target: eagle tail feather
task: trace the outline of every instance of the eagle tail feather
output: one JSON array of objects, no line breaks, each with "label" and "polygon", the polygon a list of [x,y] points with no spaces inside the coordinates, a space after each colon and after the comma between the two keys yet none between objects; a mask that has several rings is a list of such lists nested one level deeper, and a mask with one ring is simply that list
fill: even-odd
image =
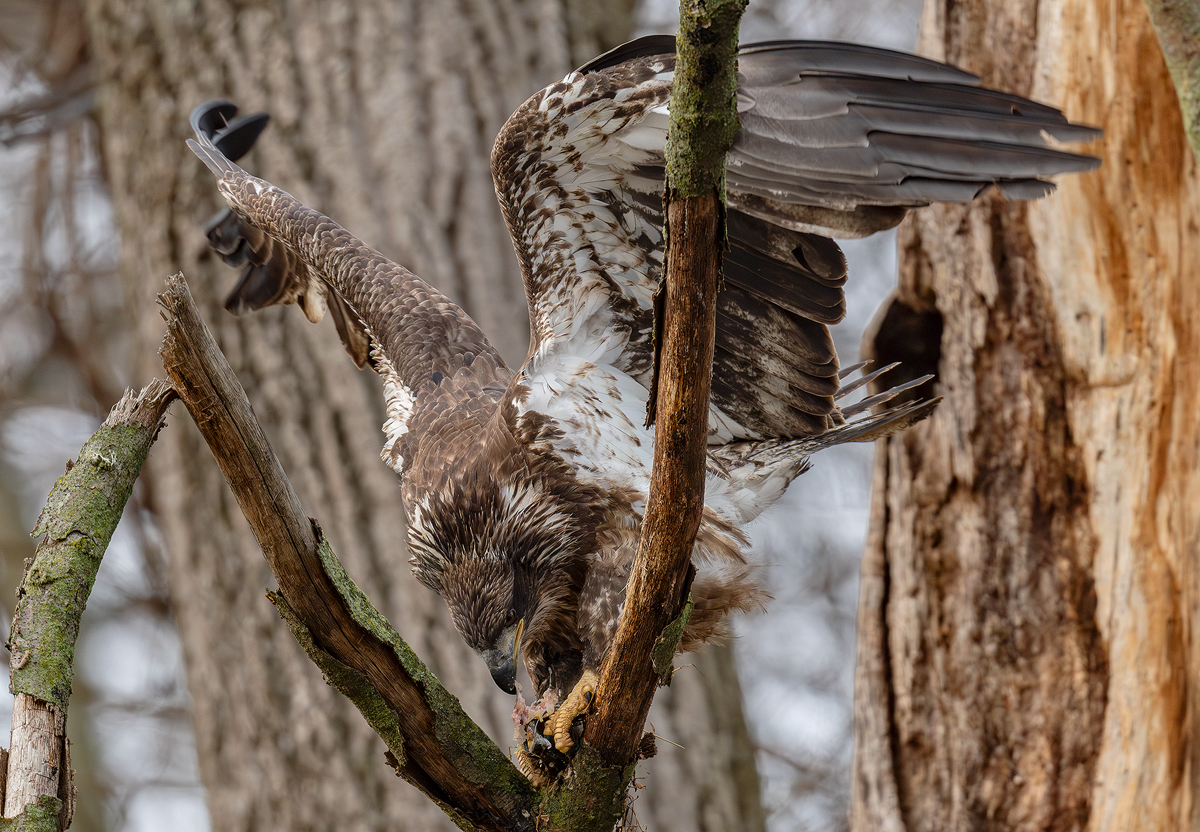
[{"label": "eagle tail feather", "polygon": [[857,403],[841,409],[844,417],[851,417],[891,401],[905,392],[921,385],[933,378],[933,375],[925,375],[887,389],[877,394],[867,397]]},{"label": "eagle tail feather", "polygon": [[770,594],[760,586],[755,577],[757,569],[752,565],[744,563],[725,566],[719,570],[706,569],[698,571],[691,588],[693,607],[679,647],[682,652],[694,651],[706,643],[722,643],[732,637],[730,622],[732,612],[749,613],[763,610],[771,598]]},{"label": "eagle tail feather", "polygon": [[[834,398],[838,400],[842,399],[884,374],[899,366],[901,362],[893,362],[864,375],[851,382],[840,387]],[[872,362],[864,361],[843,370],[838,377],[843,378],[850,373],[859,370],[866,369]]]},{"label": "eagle tail feather", "polygon": [[[924,376],[865,399],[843,412],[851,417],[817,435],[795,438],[739,441],[709,448],[710,472],[723,482],[718,488],[728,502],[727,509],[741,523],[749,522],[781,496],[791,482],[809,468],[809,458],[823,449],[851,442],[870,442],[899,432],[929,416],[941,401],[942,397],[911,399],[911,390],[931,380],[932,376]],[[874,413],[868,412],[871,408],[881,406],[906,393],[910,396],[900,403]],[[873,378],[893,367],[887,367],[868,375]]]}]

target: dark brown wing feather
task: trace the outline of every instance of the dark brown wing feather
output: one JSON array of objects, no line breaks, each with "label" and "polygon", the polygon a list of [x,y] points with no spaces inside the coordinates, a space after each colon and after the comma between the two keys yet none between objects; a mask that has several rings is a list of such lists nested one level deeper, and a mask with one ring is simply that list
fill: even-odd
[{"label": "dark brown wing feather", "polygon": [[[203,132],[188,145],[216,176],[219,190],[239,220],[236,232],[250,250],[269,252],[260,265],[273,280],[253,288],[252,303],[301,301],[310,318],[319,319],[327,304],[350,332],[342,335],[359,354],[372,342],[375,368],[384,378],[389,418],[385,454],[399,468],[398,442],[408,431],[407,421],[424,398],[447,389],[439,385],[443,378],[495,401],[497,384],[501,392],[512,374],[475,323],[463,310],[431,286],[360,241],[336,223],[273,185],[251,176],[223,155]],[[248,254],[251,263],[262,255]]]},{"label": "dark brown wing feather", "polygon": [[[1053,185],[1039,177],[1096,168],[1098,159],[1057,150],[1047,145],[1046,136],[1060,142],[1090,141],[1101,134],[1093,128],[1069,123],[1059,110],[1014,95],[978,88],[979,79],[964,71],[915,56],[851,44],[808,42],[774,42],[743,46],[739,54],[739,107],[742,129],[727,160],[730,204],[768,220],[802,230],[825,230],[848,236],[861,236],[896,224],[904,214],[887,208],[918,206],[938,201],[970,201],[993,185],[1011,199],[1038,198],[1052,191]],[[850,223],[836,214],[853,211]]]},{"label": "dark brown wing feather", "polygon": [[[227,206],[213,216],[205,226],[205,233],[211,247],[227,265],[240,269],[240,276],[223,304],[230,313],[239,314],[272,305],[297,303],[311,321],[320,321],[327,304],[340,338],[359,369],[369,363],[371,343],[366,328],[354,312],[336,292],[321,289],[320,294],[310,297],[303,293],[317,282],[302,260],[288,251],[287,246],[246,222]],[[266,113],[238,116],[238,107],[229,101],[214,100],[195,107],[189,119],[196,136],[207,138],[217,150],[231,162],[236,162],[251,149],[270,119]]]}]

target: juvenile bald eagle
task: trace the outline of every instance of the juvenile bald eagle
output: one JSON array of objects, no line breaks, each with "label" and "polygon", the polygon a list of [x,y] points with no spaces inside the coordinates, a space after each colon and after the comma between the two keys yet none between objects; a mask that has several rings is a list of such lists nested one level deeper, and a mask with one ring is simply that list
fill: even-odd
[{"label": "juvenile bald eagle", "polygon": [[[210,224],[209,240],[226,261],[244,271],[226,306],[235,311],[295,301],[314,322],[328,307],[353,358],[382,375],[387,407],[383,459],[401,476],[414,574],[445,599],[459,633],[485,661],[497,686],[514,693],[516,656],[523,658],[537,693],[568,699],[556,724],[559,748],[615,632],[648,491],[654,434],[644,426],[653,366],[654,299],[663,272],[662,204],[664,149],[675,57],[672,37],[651,37],[632,42],[597,59],[532,97],[504,124],[491,154],[495,186],[524,277],[531,323],[531,348],[522,367],[509,368],[474,322],[455,303],[318,212],[234,164],[265,125],[265,115],[236,119],[236,106],[213,101],[194,112],[192,148],[214,174],[230,210]],[[1070,123],[1055,109],[977,86],[978,78],[957,69],[901,53],[837,43],[779,42],[745,46],[739,51],[739,134],[728,156],[728,251],[719,306],[709,421],[709,461],[703,518],[693,555],[695,608],[681,646],[686,650],[720,632],[728,612],[755,607],[762,598],[744,556],[743,526],[777,499],[814,451],[837,443],[870,440],[924,418],[936,402],[918,400],[883,409],[897,389],[842,408],[838,358],[826,328],[844,313],[845,262],[831,236],[861,236],[897,224],[908,208],[936,201],[970,201],[993,186],[1013,200],[1044,196],[1054,188],[1042,176],[1094,168],[1098,160],[1053,149],[1046,142],[1091,140],[1097,131]]]}]

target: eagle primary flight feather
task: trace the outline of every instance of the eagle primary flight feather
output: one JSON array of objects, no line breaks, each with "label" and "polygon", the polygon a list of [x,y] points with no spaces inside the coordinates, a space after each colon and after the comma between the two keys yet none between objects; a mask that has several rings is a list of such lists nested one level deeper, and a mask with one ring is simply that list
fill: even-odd
[{"label": "eagle primary flight feather", "polygon": [[[515,657],[523,658],[537,693],[574,703],[557,725],[559,748],[570,746],[567,730],[616,630],[648,489],[654,433],[643,425],[654,366],[655,297],[663,272],[663,155],[675,59],[673,38],[651,36],[600,57],[529,99],[504,125],[491,153],[495,187],[526,283],[532,342],[524,365],[511,369],[458,305],[318,212],[234,164],[265,125],[265,115],[238,119],[234,105],[213,101],[194,112],[192,148],[214,174],[230,209],[209,224],[212,247],[244,271],[226,306],[234,311],[296,301],[313,321],[329,308],[350,354],[382,375],[387,409],[383,458],[401,477],[415,575],[445,599],[459,633],[484,660],[499,687],[515,693]],[[1045,175],[1092,169],[1098,160],[1050,148],[1049,143],[1093,140],[1098,131],[1070,123],[1054,108],[978,87],[978,78],[957,69],[901,53],[839,43],[777,42],[743,46],[739,53],[738,100],[741,129],[727,159],[729,248],[719,302],[709,421],[709,461],[703,518],[693,553],[695,607],[682,644],[685,650],[719,633],[729,612],[755,607],[763,599],[745,558],[743,526],[776,500],[815,450],[842,442],[870,440],[924,418],[936,402],[919,400],[886,406],[905,385],[850,406],[839,405],[846,387],[827,327],[844,315],[845,260],[830,236],[859,236],[896,225],[908,208],[936,201],[970,201],[993,186],[1013,200],[1040,197],[1053,190]]]}]

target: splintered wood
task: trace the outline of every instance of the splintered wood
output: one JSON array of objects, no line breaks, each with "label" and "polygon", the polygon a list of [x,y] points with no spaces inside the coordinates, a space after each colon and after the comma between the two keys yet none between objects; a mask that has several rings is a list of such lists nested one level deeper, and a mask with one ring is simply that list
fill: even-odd
[{"label": "splintered wood", "polygon": [[39,701],[27,694],[16,694],[12,719],[12,744],[8,754],[8,770],[12,774],[7,778],[4,802],[4,818],[15,818],[29,805],[35,803],[40,796],[59,797],[59,786],[63,761],[63,745],[65,730],[65,715],[52,705]]}]

